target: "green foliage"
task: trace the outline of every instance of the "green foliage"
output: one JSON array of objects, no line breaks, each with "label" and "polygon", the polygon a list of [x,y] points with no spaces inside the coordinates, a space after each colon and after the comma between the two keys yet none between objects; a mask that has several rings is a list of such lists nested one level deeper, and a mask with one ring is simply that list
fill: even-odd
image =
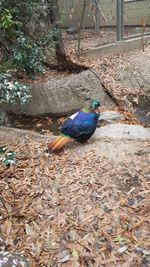
[{"label": "green foliage", "polygon": [[4,63],[0,64],[0,75],[1,73],[5,73],[8,71],[6,70],[14,69],[15,68],[15,64],[14,66],[11,61],[8,60],[7,62],[2,62]]},{"label": "green foliage", "polygon": [[0,162],[2,162],[2,164],[6,167],[8,167],[12,164],[16,164],[15,153],[14,151],[10,151],[6,153],[7,147],[0,147]]},{"label": "green foliage", "polygon": [[8,121],[8,118],[6,113],[4,112],[0,112],[0,125],[6,125]]},{"label": "green foliage", "polygon": [[4,30],[10,29],[12,27],[13,23],[12,16],[9,11],[10,10],[5,9],[3,13],[2,14],[1,21],[1,25]]},{"label": "green foliage", "polygon": [[42,50],[40,46],[39,46],[31,40],[22,35],[19,36],[16,41],[16,45],[14,49],[13,50],[13,61],[17,68],[21,70],[24,70],[30,75],[35,72],[43,73],[45,69],[44,68],[41,62],[42,52]]},{"label": "green foliage", "polygon": [[[0,50],[1,54],[0,71],[0,103],[5,102],[13,104],[19,102],[23,104],[27,103],[31,98],[30,91],[30,87],[17,81],[13,81],[12,77],[5,73],[8,73],[7,70],[13,69],[25,72],[32,77],[36,72],[40,73],[44,73],[44,67],[42,63],[46,52],[47,48],[54,48],[57,42],[58,38],[57,39],[58,32],[56,28],[51,29],[49,32],[46,32],[41,35],[38,31],[32,37],[28,30],[31,20],[35,15],[39,18],[45,18],[49,19],[51,6],[48,1],[42,0],[0,0]],[[6,117],[4,113],[0,112],[0,121],[6,120]]]},{"label": "green foliage", "polygon": [[31,75],[37,72],[42,73],[44,72],[44,68],[42,63],[45,52],[47,48],[55,47],[58,32],[55,28],[50,30],[49,32],[42,36],[39,36],[38,32],[35,36],[30,36],[28,32],[28,24],[33,16],[38,15],[38,17],[48,17],[50,12],[50,5],[46,1],[40,0],[23,0],[25,1],[17,0],[0,0],[0,34],[1,38],[0,42],[0,46],[2,53],[2,60],[4,65],[8,60],[10,61],[12,66],[15,66],[15,68],[22,71],[26,71],[27,74]]},{"label": "green foliage", "polygon": [[14,82],[12,79],[11,75],[1,74],[0,75],[0,103],[5,102],[9,103],[14,104],[18,101],[22,104],[24,104],[28,102],[30,100],[31,96],[29,93],[30,89],[30,86],[22,84],[17,81]]},{"label": "green foliage", "polygon": [[39,46],[43,48],[43,51],[45,47],[54,48],[57,42],[58,36],[59,32],[57,28],[53,27],[53,30],[49,31],[44,37],[43,36],[39,42]]}]

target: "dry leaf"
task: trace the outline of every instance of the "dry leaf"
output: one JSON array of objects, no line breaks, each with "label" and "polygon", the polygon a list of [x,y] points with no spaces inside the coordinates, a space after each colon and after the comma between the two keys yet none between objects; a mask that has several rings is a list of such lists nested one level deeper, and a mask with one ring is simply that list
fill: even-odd
[{"label": "dry leaf", "polygon": [[26,234],[32,237],[33,237],[37,234],[36,233],[32,227],[28,224],[25,224],[25,228]]}]

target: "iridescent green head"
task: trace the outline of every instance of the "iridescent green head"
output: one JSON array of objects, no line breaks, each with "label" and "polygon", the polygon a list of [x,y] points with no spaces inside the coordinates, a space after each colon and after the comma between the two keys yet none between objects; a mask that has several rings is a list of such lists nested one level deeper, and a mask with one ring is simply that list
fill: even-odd
[{"label": "iridescent green head", "polygon": [[98,109],[101,105],[100,103],[101,102],[97,100],[93,100],[90,105],[90,108],[94,110]]}]

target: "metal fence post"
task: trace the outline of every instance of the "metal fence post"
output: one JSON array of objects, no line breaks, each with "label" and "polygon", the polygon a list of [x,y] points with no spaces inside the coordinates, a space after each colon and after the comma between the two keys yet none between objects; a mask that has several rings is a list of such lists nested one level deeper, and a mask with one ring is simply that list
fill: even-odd
[{"label": "metal fence post", "polygon": [[124,0],[117,0],[117,41],[123,41],[124,37]]}]

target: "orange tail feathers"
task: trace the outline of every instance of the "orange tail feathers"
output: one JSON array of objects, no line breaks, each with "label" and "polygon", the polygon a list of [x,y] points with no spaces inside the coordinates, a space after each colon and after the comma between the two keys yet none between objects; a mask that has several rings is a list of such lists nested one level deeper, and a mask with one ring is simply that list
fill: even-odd
[{"label": "orange tail feathers", "polygon": [[51,151],[56,152],[62,149],[67,143],[71,142],[72,139],[70,137],[62,136],[58,136],[57,138],[50,143],[49,142],[48,147]]}]

